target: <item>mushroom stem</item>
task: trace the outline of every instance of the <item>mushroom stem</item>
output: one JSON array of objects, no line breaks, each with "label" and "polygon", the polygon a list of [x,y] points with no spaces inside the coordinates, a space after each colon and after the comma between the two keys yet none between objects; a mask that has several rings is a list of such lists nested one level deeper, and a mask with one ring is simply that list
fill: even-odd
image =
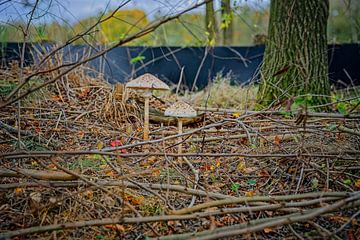
[{"label": "mushroom stem", "polygon": [[145,141],[149,140],[149,97],[147,96],[145,96],[145,100],[144,113],[144,139]]},{"label": "mushroom stem", "polygon": [[[178,133],[179,135],[183,133],[182,129],[183,127],[183,123],[181,118],[179,118],[178,121]],[[182,139],[181,135],[178,139],[178,154],[181,154],[182,152]],[[181,160],[181,157],[178,157],[178,160]]]}]

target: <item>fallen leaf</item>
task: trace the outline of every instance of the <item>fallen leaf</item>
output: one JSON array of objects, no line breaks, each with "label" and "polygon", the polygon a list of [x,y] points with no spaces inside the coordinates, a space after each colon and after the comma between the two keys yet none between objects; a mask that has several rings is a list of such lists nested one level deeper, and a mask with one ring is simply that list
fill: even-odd
[{"label": "fallen leaf", "polygon": [[112,170],[107,171],[105,172],[106,176],[112,177],[116,176],[116,173]]},{"label": "fallen leaf", "polygon": [[243,157],[241,157],[239,162],[237,166],[237,170],[240,172],[244,172],[245,168],[246,170],[246,165],[245,161]]},{"label": "fallen leaf", "polygon": [[256,185],[257,181],[254,179],[249,179],[247,182],[247,184],[252,186],[255,185]]},{"label": "fallen leaf", "polygon": [[51,96],[51,98],[52,100],[57,102],[62,101],[63,101],[63,100],[62,96],[55,95]]},{"label": "fallen leaf", "polygon": [[330,218],[329,216],[329,220],[333,222],[342,224],[347,222],[349,221],[349,217],[337,216],[331,216]]},{"label": "fallen leaf", "polygon": [[271,228],[270,228],[267,227],[262,230],[266,233],[269,233],[275,231]]},{"label": "fallen leaf", "polygon": [[231,115],[234,117],[240,117],[241,115],[241,113],[240,112],[236,112]]},{"label": "fallen leaf", "polygon": [[15,191],[16,194],[20,194],[23,193],[24,190],[21,188],[16,188]]},{"label": "fallen leaf", "polygon": [[253,197],[255,195],[254,191],[247,191],[246,193],[245,191],[245,196],[248,197]]},{"label": "fallen leaf", "polygon": [[[122,141],[117,139],[116,140],[112,140],[110,143],[110,146],[113,147],[118,147],[123,145]],[[117,150],[122,153],[127,153],[127,150],[125,149],[119,149],[121,150]]]},{"label": "fallen leaf", "polygon": [[274,139],[273,143],[276,145],[280,145],[281,141],[281,137],[277,135],[274,137]]},{"label": "fallen leaf", "polygon": [[80,140],[84,138],[83,137],[85,136],[85,133],[82,131],[79,131],[77,134],[77,135]]},{"label": "fallen leaf", "polygon": [[161,170],[160,169],[156,169],[154,170],[153,170],[151,175],[154,177],[156,177],[160,176],[161,172]]},{"label": "fallen leaf", "polygon": [[360,188],[360,179],[357,179],[354,184],[356,188]]},{"label": "fallen leaf", "polygon": [[266,177],[270,176],[269,172],[265,169],[261,169],[257,174],[257,175],[262,177]]},{"label": "fallen leaf", "polygon": [[80,92],[78,96],[79,98],[83,98],[88,95],[91,89],[87,87],[88,88],[85,88]]},{"label": "fallen leaf", "polygon": [[103,148],[104,147],[104,143],[101,141],[99,141],[96,145],[97,149],[99,149],[99,150]]},{"label": "fallen leaf", "polygon": [[57,170],[57,167],[53,164],[49,164],[47,167],[52,170]]},{"label": "fallen leaf", "polygon": [[87,190],[83,192],[82,195],[83,196],[90,200],[94,199],[93,198],[93,191],[91,190]]},{"label": "fallen leaf", "polygon": [[296,173],[296,169],[297,171],[296,167],[291,167],[288,169],[288,173],[291,174]]},{"label": "fallen leaf", "polygon": [[111,224],[107,225],[104,225],[105,228],[110,229],[114,231],[119,231],[124,232],[125,230],[124,226],[119,224]]},{"label": "fallen leaf", "polygon": [[153,156],[149,157],[147,162],[148,164],[152,164],[156,162],[157,159],[156,156]]},{"label": "fallen leaf", "polygon": [[222,162],[218,159],[217,158],[215,166],[218,168],[220,167],[221,163]]}]

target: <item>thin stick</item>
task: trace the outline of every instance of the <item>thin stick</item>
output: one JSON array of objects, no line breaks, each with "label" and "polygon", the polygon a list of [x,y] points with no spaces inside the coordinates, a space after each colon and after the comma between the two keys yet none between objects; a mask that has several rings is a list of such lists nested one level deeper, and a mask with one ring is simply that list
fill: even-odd
[{"label": "thin stick", "polygon": [[[178,135],[180,135],[178,139],[178,152],[179,156],[181,154],[182,154],[182,138],[181,136],[183,132],[182,129],[183,127],[182,120],[180,117],[178,120]],[[178,160],[181,161],[181,156],[178,157]]]},{"label": "thin stick", "polygon": [[147,141],[149,140],[149,97],[147,96],[145,96],[144,116],[144,140]]}]

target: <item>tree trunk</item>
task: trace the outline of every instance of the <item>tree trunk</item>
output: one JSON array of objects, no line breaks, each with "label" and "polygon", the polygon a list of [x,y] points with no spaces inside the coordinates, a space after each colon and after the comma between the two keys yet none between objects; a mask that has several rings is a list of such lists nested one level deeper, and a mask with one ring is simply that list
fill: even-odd
[{"label": "tree trunk", "polygon": [[221,29],[223,30],[223,45],[231,45],[233,40],[233,14],[231,8],[231,0],[221,0],[221,7],[222,21],[222,25]]},{"label": "tree trunk", "polygon": [[214,44],[215,44],[216,40],[216,19],[214,10],[214,6],[213,1],[210,1],[206,3],[206,11],[205,20],[206,28],[208,35],[208,42]]},{"label": "tree trunk", "polygon": [[261,81],[257,98],[258,108],[268,106],[272,103],[282,104],[287,100],[292,100],[303,95],[312,95],[306,97],[308,104],[314,105],[324,103],[329,100],[330,90],[330,86],[328,78],[327,43],[327,36],[326,31],[329,8],[329,0],[272,0],[270,7],[270,16],[267,40],[263,64],[261,71]]}]

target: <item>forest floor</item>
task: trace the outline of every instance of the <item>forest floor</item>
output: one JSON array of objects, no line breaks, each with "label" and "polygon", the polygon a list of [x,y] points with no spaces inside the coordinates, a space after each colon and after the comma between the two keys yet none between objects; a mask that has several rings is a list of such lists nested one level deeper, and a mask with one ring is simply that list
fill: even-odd
[{"label": "forest floor", "polygon": [[[294,114],[273,109],[268,111],[242,111],[247,107],[251,108],[254,98],[252,94],[245,98],[249,104],[234,109],[215,109],[220,106],[212,103],[208,109],[198,108],[201,117],[184,126],[182,138],[183,154],[177,155],[178,138],[176,125],[168,125],[165,117],[150,125],[151,137],[149,141],[143,141],[142,114],[142,99],[133,95],[125,96],[123,85],[112,86],[100,81],[70,73],[67,78],[24,99],[19,108],[15,105],[0,110],[0,237],[19,239],[148,239],[152,238],[169,239],[216,239],[228,237],[239,239],[356,239],[360,233],[360,201],[360,125],[359,106],[345,106],[352,111],[345,113],[332,112],[328,113],[301,112]],[[152,98],[151,107],[160,111],[176,99],[174,95]],[[19,142],[17,121],[20,109],[20,138]],[[234,102],[224,107],[240,106]],[[194,102],[194,96],[187,96]]]}]

